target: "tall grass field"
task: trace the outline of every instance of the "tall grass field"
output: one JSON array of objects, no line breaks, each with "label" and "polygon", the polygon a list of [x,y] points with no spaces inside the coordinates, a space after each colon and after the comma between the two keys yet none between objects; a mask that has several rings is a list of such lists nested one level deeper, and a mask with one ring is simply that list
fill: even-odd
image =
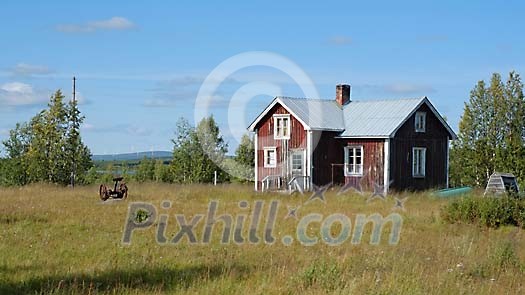
[{"label": "tall grass field", "polygon": [[[225,185],[221,186],[150,184],[131,183],[128,200],[102,202],[98,197],[98,186],[70,188],[44,185],[0,189],[0,294],[525,294],[525,234],[519,226],[488,227],[483,224],[463,222],[446,222],[442,210],[452,200],[436,198],[427,193],[403,193],[369,199],[371,193],[359,194],[353,191],[338,195],[338,189],[329,189],[324,195],[324,202],[319,196],[308,202],[311,194],[254,193],[251,185]],[[374,229],[374,223],[365,224],[362,241],[352,244],[351,237],[336,245],[327,242],[321,230],[322,222],[334,214],[347,217],[352,232],[359,216],[378,214],[385,217],[398,213],[402,220],[398,243],[391,243],[392,223],[384,224],[378,245],[371,244],[371,235]],[[214,200],[218,201],[217,215],[230,214],[239,231],[232,229],[228,241],[222,243],[224,223],[217,222],[211,233],[210,243],[202,243],[208,205]],[[322,220],[308,223],[306,235],[317,242],[307,247],[298,240],[297,230],[299,224],[305,217],[314,215]],[[255,229],[259,243],[248,242],[249,228],[257,201],[263,201],[260,226]],[[181,230],[179,218],[188,224],[198,215],[204,215],[193,227],[194,241],[185,233],[175,244],[174,239]],[[277,201],[273,229],[270,235],[275,238],[272,243],[265,242],[265,228],[272,201]],[[128,213],[130,205],[137,202],[152,204],[156,209],[156,216],[140,211]],[[125,224],[142,227],[132,232],[129,245],[122,242]],[[334,221],[328,232],[329,237],[341,236],[344,225]],[[157,242],[159,231],[167,240],[161,244]],[[236,234],[246,240],[240,243],[233,240]],[[402,206],[396,206],[396,199],[405,201]]]}]

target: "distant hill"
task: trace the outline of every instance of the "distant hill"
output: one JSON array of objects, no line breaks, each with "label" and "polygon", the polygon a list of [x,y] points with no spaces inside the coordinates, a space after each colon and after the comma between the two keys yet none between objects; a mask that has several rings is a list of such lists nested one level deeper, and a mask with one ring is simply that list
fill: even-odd
[{"label": "distant hill", "polygon": [[149,152],[125,153],[121,154],[101,155],[93,155],[92,158],[93,161],[125,161],[140,160],[146,157],[146,158],[161,159],[172,158],[172,152],[166,151],[153,151]]}]

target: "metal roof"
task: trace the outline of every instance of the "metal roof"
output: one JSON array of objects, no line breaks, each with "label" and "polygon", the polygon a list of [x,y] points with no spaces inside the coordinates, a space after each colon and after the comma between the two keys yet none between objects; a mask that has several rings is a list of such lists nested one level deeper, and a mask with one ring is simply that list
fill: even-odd
[{"label": "metal roof", "polygon": [[346,105],[343,110],[344,116],[345,130],[339,137],[390,137],[407,118],[422,102],[426,97],[422,98],[412,99],[382,100],[372,101],[353,101]]},{"label": "metal roof", "polygon": [[342,109],[335,100],[315,99],[294,98],[288,97],[277,97],[294,115],[298,117],[313,130],[319,130],[344,131],[344,122]]},{"label": "metal roof", "polygon": [[253,131],[256,125],[276,104],[280,104],[285,108],[304,125],[306,129],[313,130],[340,131],[339,137],[383,137],[385,138],[394,136],[398,128],[425,102],[435,114],[450,134],[452,139],[456,139],[456,134],[444,120],[426,97],[403,99],[360,101],[352,101],[341,107],[335,100],[319,99],[294,98],[290,97],[276,97],[258,117],[253,122],[249,127],[249,131]]}]

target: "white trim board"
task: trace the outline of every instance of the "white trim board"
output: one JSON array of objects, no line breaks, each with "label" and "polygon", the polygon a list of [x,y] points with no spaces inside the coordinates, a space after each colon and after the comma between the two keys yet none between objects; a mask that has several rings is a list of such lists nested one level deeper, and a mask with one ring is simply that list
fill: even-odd
[{"label": "white trim board", "polygon": [[254,121],[249,125],[248,130],[253,132],[256,125],[263,119],[274,106],[278,103],[284,108],[296,119],[302,124],[305,130],[310,130],[312,129],[293,112],[289,109],[279,97],[276,97]]}]

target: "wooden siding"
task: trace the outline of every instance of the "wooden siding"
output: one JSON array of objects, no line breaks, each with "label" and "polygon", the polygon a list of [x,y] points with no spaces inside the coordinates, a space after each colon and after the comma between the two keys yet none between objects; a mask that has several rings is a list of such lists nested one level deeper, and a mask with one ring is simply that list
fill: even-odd
[{"label": "wooden siding", "polygon": [[[318,144],[315,149],[313,157],[313,182],[317,185],[323,185],[329,183],[336,185],[342,185],[346,183],[360,184],[365,189],[369,190],[373,189],[373,183],[383,185],[384,173],[384,140],[380,139],[342,139],[334,138],[339,133],[333,132],[323,132]],[[344,146],[363,146],[363,176],[344,176]]]},{"label": "wooden siding", "polygon": [[[447,158],[449,135],[446,129],[425,103],[418,110],[426,113],[426,125],[425,132],[415,132],[415,113],[399,128],[394,137],[390,139],[389,149],[390,161],[389,173],[391,182],[390,189],[395,190],[417,190],[446,187],[447,181]],[[312,137],[319,140],[314,147],[312,166],[312,182],[317,185],[351,183],[355,185],[360,184],[364,190],[372,190],[374,183],[384,185],[384,156],[385,139],[369,139],[365,138],[351,139],[336,138],[339,132],[313,131]],[[257,125],[255,129],[258,135],[257,189],[261,190],[261,180],[270,175],[278,175],[287,177],[288,161],[287,156],[289,151],[297,149],[307,150],[307,132],[299,121],[290,114],[291,123],[291,134],[288,140],[274,140],[273,114],[289,114],[284,107],[277,103]],[[363,146],[363,176],[344,176],[344,147],[350,145]],[[424,178],[412,178],[412,151],[414,147],[426,147],[426,174]],[[264,147],[275,147],[277,152],[277,166],[273,168],[264,168]],[[308,156],[304,162],[304,168],[308,167]]]},{"label": "wooden siding", "polygon": [[[446,129],[435,115],[431,111],[428,106],[424,104],[418,110],[426,113],[426,125],[425,132],[415,132],[415,114],[410,117],[400,128],[390,142],[390,153],[391,157],[390,166],[390,177],[393,182],[391,188],[397,190],[420,190],[434,188],[442,188],[446,187],[447,179],[447,151],[449,135]],[[422,147],[426,148],[426,174],[424,178],[416,178],[412,177],[412,147]]]},{"label": "wooden siding", "polygon": [[[274,123],[273,114],[289,114],[287,110],[279,104],[276,104],[268,113],[265,117],[262,118],[255,128],[258,136],[258,144],[257,148],[258,158],[257,168],[258,170],[257,189],[261,190],[261,182],[267,175],[282,175],[286,174],[286,169],[287,163],[286,161],[287,151],[294,149],[306,149],[307,145],[307,141],[306,132],[303,125],[292,115],[290,113],[291,128],[290,131],[290,139],[274,139]],[[277,155],[277,164],[275,168],[264,168],[264,147],[276,147]],[[306,168],[306,159],[304,164]]]},{"label": "wooden siding", "polygon": [[[373,190],[374,186],[374,183],[382,186],[384,183],[384,139],[345,139],[344,146],[363,146],[363,176],[345,176],[345,183],[351,183],[358,186],[360,184],[363,190]],[[343,163],[344,161],[344,155],[343,158]]]},{"label": "wooden siding", "polygon": [[[338,132],[330,132],[324,131],[320,136],[320,138],[314,150],[312,164],[313,162],[313,183],[318,186],[327,184],[333,181],[336,184],[344,183],[344,179],[343,168],[340,166],[344,160],[343,142],[333,137],[338,136]],[[334,175],[334,179],[332,181],[332,171]],[[335,168],[332,170],[332,165]]]}]

